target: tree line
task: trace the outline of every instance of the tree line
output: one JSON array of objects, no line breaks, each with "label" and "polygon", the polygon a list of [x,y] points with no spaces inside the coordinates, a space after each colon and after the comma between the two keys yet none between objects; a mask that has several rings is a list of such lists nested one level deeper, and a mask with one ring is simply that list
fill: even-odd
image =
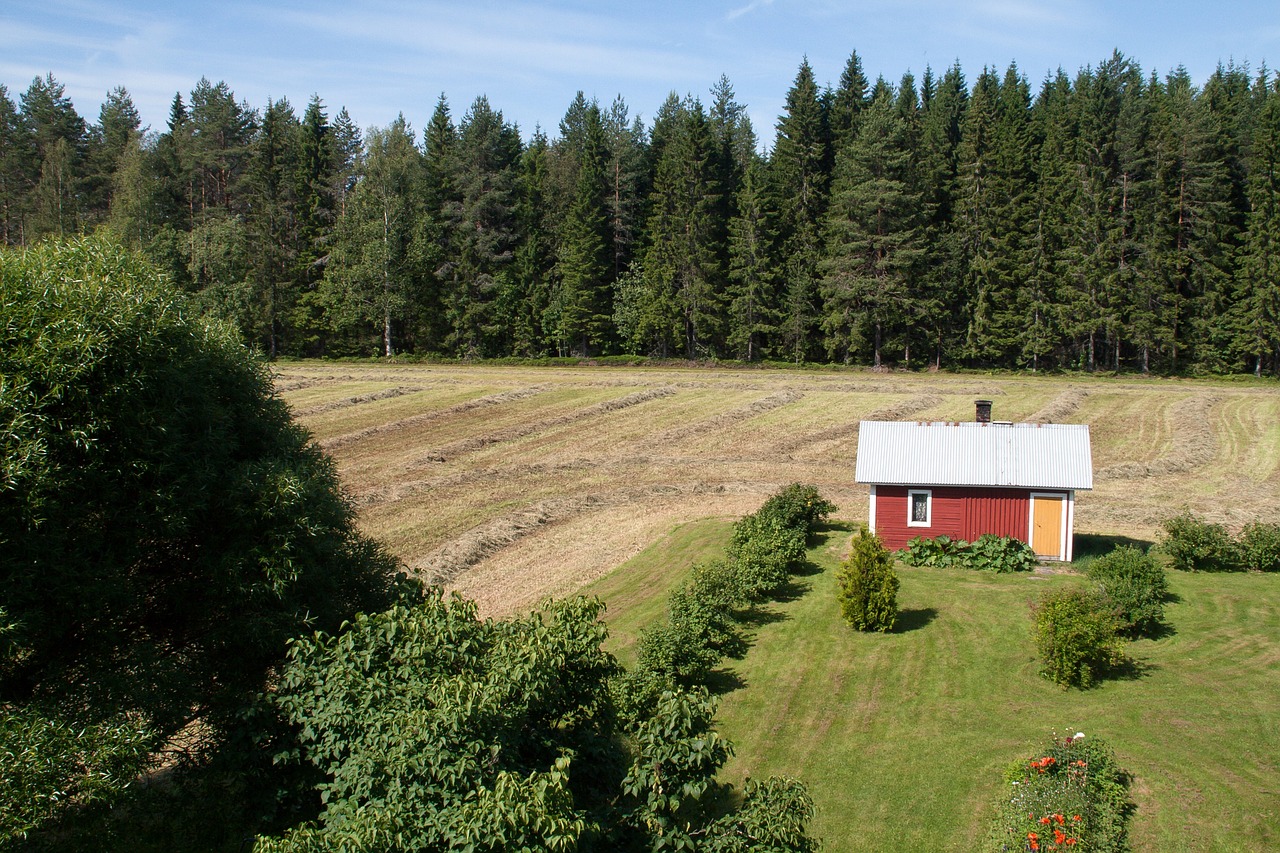
[{"label": "tree line", "polygon": [[940,75],[869,80],[855,51],[835,86],[820,86],[807,60],[800,64],[766,153],[727,77],[712,85],[707,99],[671,94],[647,124],[620,97],[606,105],[577,94],[552,137],[539,127],[526,137],[481,95],[456,121],[443,94],[420,134],[404,118],[361,132],[344,108],[331,118],[318,95],[298,114],[286,99],[256,109],[207,79],[174,99],[165,130],[149,133],[124,88],[111,90],[93,126],[80,117],[53,75],[35,79],[17,102],[0,86],[0,238],[10,245],[99,228],[142,250],[204,309],[230,319],[267,355],[336,356],[413,353],[459,357],[649,355],[668,358],[815,361],[873,366],[1280,373],[1280,75],[1227,64],[1197,87],[1182,67],[1162,76],[1118,53],[1071,76],[1060,70],[1034,88],[1017,66],[983,69],[970,86],[958,62]]}]

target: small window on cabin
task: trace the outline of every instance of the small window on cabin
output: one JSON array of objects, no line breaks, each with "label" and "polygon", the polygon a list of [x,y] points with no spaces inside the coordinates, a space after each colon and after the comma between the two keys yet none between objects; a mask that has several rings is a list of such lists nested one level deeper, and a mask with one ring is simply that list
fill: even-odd
[{"label": "small window on cabin", "polygon": [[927,527],[931,526],[931,491],[924,490],[918,491],[908,491],[908,526]]}]

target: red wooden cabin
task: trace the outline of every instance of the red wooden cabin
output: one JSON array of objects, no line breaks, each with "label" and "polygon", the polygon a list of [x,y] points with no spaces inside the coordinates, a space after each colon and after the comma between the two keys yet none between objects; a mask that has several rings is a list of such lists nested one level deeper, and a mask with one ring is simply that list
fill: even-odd
[{"label": "red wooden cabin", "polygon": [[1088,425],[991,423],[989,401],[979,401],[979,420],[972,423],[942,422],[861,422],[855,479],[870,486],[869,526],[892,551],[902,548],[915,536],[930,538],[943,535],[972,541],[985,532],[1026,541],[1042,560],[1072,560],[1075,491],[1092,489],[1092,464]]}]

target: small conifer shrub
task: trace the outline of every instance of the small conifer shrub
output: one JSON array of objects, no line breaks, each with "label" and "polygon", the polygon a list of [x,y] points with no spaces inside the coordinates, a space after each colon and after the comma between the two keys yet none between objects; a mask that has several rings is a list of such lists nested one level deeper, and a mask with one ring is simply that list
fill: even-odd
[{"label": "small conifer shrub", "polygon": [[837,574],[838,596],[843,618],[856,630],[888,632],[893,629],[898,616],[897,595],[899,581],[893,566],[893,556],[877,536],[864,528],[852,538],[850,555],[842,563]]}]

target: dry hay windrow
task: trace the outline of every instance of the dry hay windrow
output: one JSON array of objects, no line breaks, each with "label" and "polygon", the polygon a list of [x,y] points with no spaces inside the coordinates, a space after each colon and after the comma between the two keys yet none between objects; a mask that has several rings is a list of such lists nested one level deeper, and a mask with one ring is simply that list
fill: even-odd
[{"label": "dry hay windrow", "polygon": [[1069,387],[1038,411],[1027,418],[1026,423],[1062,423],[1064,419],[1078,410],[1088,396],[1088,392],[1082,388],[1074,387]]},{"label": "dry hay windrow", "polygon": [[[835,426],[817,432],[800,435],[777,447],[777,453],[788,455],[802,449],[856,437],[857,425],[850,423]],[[931,393],[916,395],[887,407],[876,410],[867,415],[863,420],[902,420],[912,415],[943,403],[943,398]]]},{"label": "dry hay windrow", "polygon": [[321,404],[298,410],[293,413],[295,417],[306,417],[376,401],[393,398],[422,391],[423,387],[413,386],[401,386],[367,394],[353,396]]},{"label": "dry hay windrow", "polygon": [[354,505],[360,509],[404,500],[426,492],[474,485],[480,482],[498,480],[509,481],[521,478],[549,478],[566,473],[586,471],[605,466],[618,467],[617,460],[576,459],[563,462],[505,465],[482,468],[472,468],[441,476],[401,481],[390,485],[381,485],[352,495]]},{"label": "dry hay windrow", "polygon": [[426,412],[383,424],[332,437],[318,443],[321,448],[328,451],[362,440],[396,431],[415,427],[442,418],[465,413],[477,409],[520,400],[542,393],[546,390],[542,385],[523,388],[484,396],[445,408]]},{"label": "dry hay windrow", "polygon": [[671,396],[678,392],[670,385],[637,392],[618,398],[592,405],[568,414],[516,426],[496,432],[467,438],[426,452],[408,464],[408,468],[420,468],[429,463],[442,463],[495,444],[517,440],[530,435],[568,425],[605,414],[620,411],[653,400]]},{"label": "dry hay windrow", "polygon": [[696,437],[720,430],[740,422],[754,418],[799,400],[804,396],[804,392],[788,389],[766,396],[747,405],[723,413],[687,426],[678,427],[648,436],[641,443],[645,446],[664,446],[682,440]]},{"label": "dry hay windrow", "polygon": [[427,584],[442,584],[450,582],[462,572],[489,556],[544,527],[591,511],[655,500],[666,501],[676,497],[734,492],[764,495],[772,494],[783,486],[778,483],[733,482],[729,483],[690,482],[675,484],[667,483],[620,489],[591,494],[546,499],[480,525],[451,540],[420,559],[409,561],[410,568]]},{"label": "dry hay windrow", "polygon": [[1221,398],[1212,394],[1199,394],[1173,404],[1170,409],[1173,432],[1173,446],[1168,453],[1151,462],[1127,462],[1109,466],[1097,472],[1095,476],[1096,480],[1133,479],[1182,473],[1210,464],[1217,454],[1218,443],[1212,418],[1215,406]]}]

